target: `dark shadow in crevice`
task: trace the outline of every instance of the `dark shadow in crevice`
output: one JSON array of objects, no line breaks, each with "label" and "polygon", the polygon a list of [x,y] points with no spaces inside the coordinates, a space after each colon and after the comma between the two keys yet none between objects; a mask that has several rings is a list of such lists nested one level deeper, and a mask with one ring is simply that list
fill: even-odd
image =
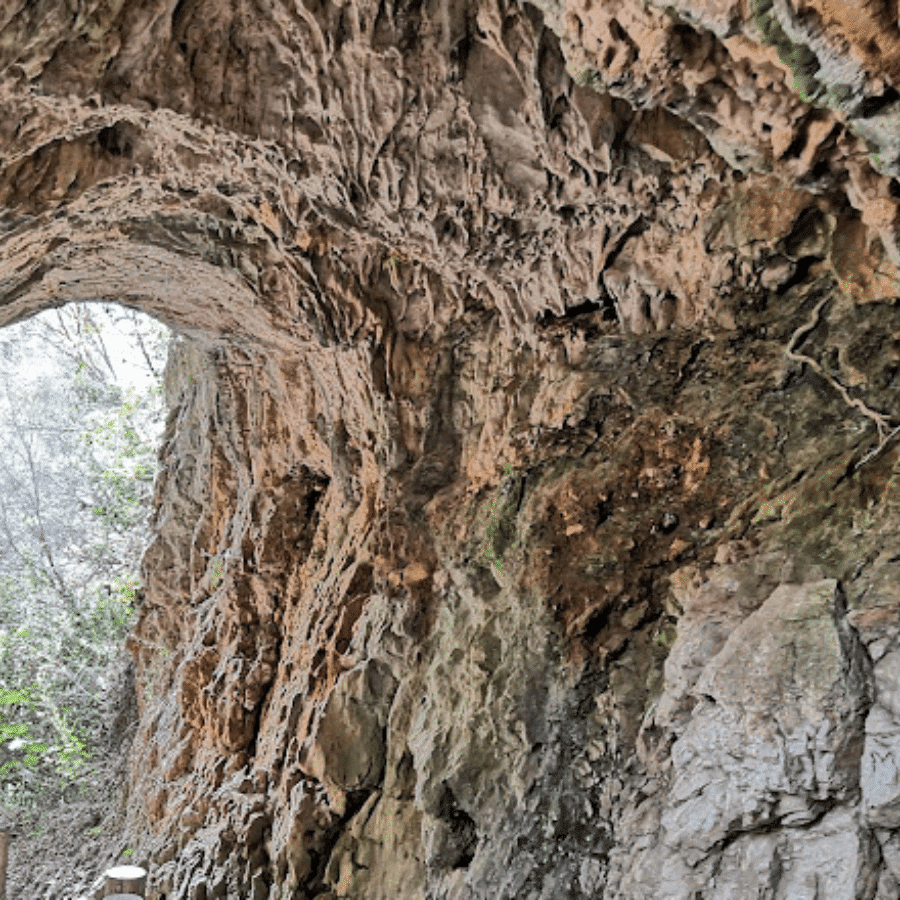
[{"label": "dark shadow in crevice", "polygon": [[604,303],[588,299],[578,304],[566,308],[562,314],[556,314],[547,309],[537,315],[536,322],[539,327],[545,327],[571,321],[577,318],[603,311],[602,321],[616,321],[615,308],[612,302]]},{"label": "dark shadow in crevice", "polygon": [[814,265],[823,259],[819,256],[806,256],[799,259],[796,264],[796,268],[794,274],[783,284],[778,287],[776,293],[780,296],[784,295],[793,288],[807,281],[811,270]]},{"label": "dark shadow in crevice", "polygon": [[478,844],[478,836],[475,821],[463,810],[458,806],[455,796],[449,786],[445,782],[437,811],[437,817],[450,827],[442,848],[442,863],[451,869],[460,869],[467,868],[473,860]]},{"label": "dark shadow in crevice", "polygon": [[133,152],[137,130],[133,124],[126,122],[116,122],[99,130],[97,134],[97,142],[102,149],[112,156],[130,158]]},{"label": "dark shadow in crevice", "polygon": [[877,96],[867,97],[861,101],[851,115],[851,118],[867,119],[876,116],[886,108],[900,100],[900,92],[893,87],[889,86],[883,93]]}]

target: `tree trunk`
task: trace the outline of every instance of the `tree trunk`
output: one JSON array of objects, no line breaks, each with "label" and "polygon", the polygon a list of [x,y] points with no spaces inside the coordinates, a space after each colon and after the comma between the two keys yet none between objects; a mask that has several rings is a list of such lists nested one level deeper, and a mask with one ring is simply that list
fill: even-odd
[{"label": "tree trunk", "polygon": [[8,849],[10,833],[8,829],[4,828],[0,828],[0,900],[6,900],[6,877],[8,857]]},{"label": "tree trunk", "polygon": [[106,877],[105,898],[122,897],[122,896],[143,898],[146,886],[146,870],[136,866],[118,866],[107,870]]}]

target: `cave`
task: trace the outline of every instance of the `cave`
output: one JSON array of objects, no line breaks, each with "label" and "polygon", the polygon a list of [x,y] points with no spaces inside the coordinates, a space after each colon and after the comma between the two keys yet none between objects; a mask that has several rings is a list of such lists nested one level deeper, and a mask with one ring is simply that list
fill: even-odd
[{"label": "cave", "polygon": [[[0,327],[68,302],[105,299],[151,314],[182,336],[166,366],[169,408],[142,571],[145,592],[132,635],[137,726],[127,757],[125,841],[148,870],[147,900],[486,900],[700,898],[815,895],[847,900],[900,898],[899,492],[900,236],[898,225],[900,32],[887,2],[843,12],[828,0],[804,4],[562,0],[380,0],[338,4],[328,0],[8,0],[0,12]],[[24,900],[59,896],[38,882],[20,885]]]}]

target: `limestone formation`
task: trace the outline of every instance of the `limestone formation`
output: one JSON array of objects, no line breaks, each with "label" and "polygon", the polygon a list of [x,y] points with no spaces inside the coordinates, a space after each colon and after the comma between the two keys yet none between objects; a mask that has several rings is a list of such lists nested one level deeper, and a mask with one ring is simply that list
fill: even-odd
[{"label": "limestone formation", "polygon": [[182,334],[167,368],[168,417],[144,570],[145,598],[129,647],[135,659],[139,729],[131,751],[128,839],[148,868],[149,900],[558,900],[900,899],[900,231],[900,26],[895,3],[818,0],[425,0],[6,0],[0,8],[0,324],[73,300],[110,299],[155,314]]}]

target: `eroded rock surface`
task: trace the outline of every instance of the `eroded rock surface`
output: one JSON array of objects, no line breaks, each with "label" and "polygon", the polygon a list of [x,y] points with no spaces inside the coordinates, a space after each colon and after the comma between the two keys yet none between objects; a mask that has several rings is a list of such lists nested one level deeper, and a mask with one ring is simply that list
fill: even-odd
[{"label": "eroded rock surface", "polygon": [[144,558],[146,597],[132,638],[140,723],[130,760],[127,839],[149,866],[151,900],[388,900],[859,898],[900,898],[900,554],[898,231],[898,24],[895,4],[781,0],[641,2],[462,0],[360,2],[9,0],[0,9],[0,323],[70,300],[114,299],[158,315],[183,334],[167,367],[169,414],[153,511],[154,539]]}]

